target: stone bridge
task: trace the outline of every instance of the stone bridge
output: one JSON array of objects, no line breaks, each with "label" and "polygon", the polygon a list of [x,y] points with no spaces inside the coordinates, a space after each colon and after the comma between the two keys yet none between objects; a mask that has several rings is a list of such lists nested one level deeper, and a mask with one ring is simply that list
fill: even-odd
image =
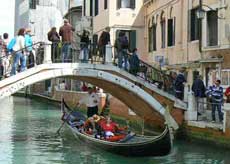
[{"label": "stone bridge", "polygon": [[59,63],[55,64],[49,63],[51,64],[42,64],[35,67],[27,70],[16,75],[0,81],[0,98],[3,98],[12,94],[27,86],[31,85],[35,83],[49,79],[60,77],[67,77],[87,82],[97,86],[112,94],[112,95],[120,100],[133,110],[136,114],[140,116],[146,121],[157,126],[163,126],[165,121],[165,116],[168,111],[166,107],[169,109],[170,114],[167,120],[170,124],[175,129],[182,123],[183,119],[184,109],[183,104],[175,104],[176,100],[174,97],[159,89],[155,86],[147,82],[142,79],[138,78],[119,68],[108,64],[96,64],[74,63]]}]

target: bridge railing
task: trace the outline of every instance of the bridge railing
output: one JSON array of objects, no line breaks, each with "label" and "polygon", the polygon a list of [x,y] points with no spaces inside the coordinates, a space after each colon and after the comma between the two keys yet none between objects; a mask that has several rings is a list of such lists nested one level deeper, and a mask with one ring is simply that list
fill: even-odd
[{"label": "bridge railing", "polygon": [[[88,44],[80,42],[76,43],[60,42],[46,43],[42,42],[38,42],[30,46],[26,47],[19,51],[27,52],[28,47],[33,47],[33,56],[34,60],[32,62],[27,60],[27,70],[35,65],[46,63],[54,63],[71,62],[94,63],[103,64],[103,63],[107,64],[109,63],[114,65],[118,65],[116,55],[112,52],[113,46],[111,45],[107,45],[103,47],[97,45],[93,43],[88,43]],[[161,70],[151,65],[144,61],[140,60],[140,64],[138,72],[136,75],[137,76],[165,91],[173,94],[173,85],[171,76],[167,74]],[[3,68],[1,75],[1,77],[5,77],[9,76],[10,68]],[[17,52],[11,52],[4,56],[1,56],[1,61],[7,60],[11,57]],[[66,56],[62,54],[66,52]],[[11,67],[10,63],[8,67]],[[130,54],[129,55],[130,58]]]},{"label": "bridge railing", "polygon": [[64,63],[62,62],[69,63],[75,62],[86,63],[96,63],[100,64],[105,63],[105,49],[103,49],[96,44],[94,43],[87,43],[87,44],[82,42],[72,43],[71,44],[63,42],[53,42],[51,45],[51,59],[53,63]]},{"label": "bridge railing", "polygon": [[[10,76],[10,74],[14,58],[16,53],[18,52],[22,52],[27,58],[27,60],[29,60],[28,56],[29,57],[32,52],[33,56],[33,59],[31,59],[33,61],[27,62],[26,67],[29,68],[30,68],[37,64],[41,64],[45,62],[43,61],[45,52],[43,51],[45,50],[44,47],[46,44],[43,42],[38,42],[36,43],[32,44],[34,45],[24,47],[24,48],[17,51],[11,51],[5,50],[0,52],[0,79],[5,78],[9,76]],[[28,48],[32,49],[31,53],[28,50]],[[19,68],[17,68],[18,73],[19,71],[20,65],[19,63]]]}]

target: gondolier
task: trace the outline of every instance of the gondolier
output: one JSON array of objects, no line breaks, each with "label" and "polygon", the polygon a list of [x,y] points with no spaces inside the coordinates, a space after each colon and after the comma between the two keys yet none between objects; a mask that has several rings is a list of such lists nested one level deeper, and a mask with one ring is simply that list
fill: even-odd
[{"label": "gondolier", "polygon": [[78,107],[83,104],[85,104],[87,107],[87,117],[91,117],[95,114],[99,115],[98,114],[98,105],[100,101],[99,96],[94,92],[92,87],[88,87],[88,95],[80,100],[77,104]]}]

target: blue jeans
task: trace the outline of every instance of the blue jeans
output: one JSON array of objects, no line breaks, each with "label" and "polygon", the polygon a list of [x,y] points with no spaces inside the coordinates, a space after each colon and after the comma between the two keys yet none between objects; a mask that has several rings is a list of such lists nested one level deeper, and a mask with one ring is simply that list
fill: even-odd
[{"label": "blue jeans", "polygon": [[71,43],[64,43],[64,44],[62,48],[62,62],[70,62],[70,53]]},{"label": "blue jeans", "polygon": [[215,114],[216,109],[217,109],[219,118],[219,121],[222,121],[223,119],[223,114],[221,110],[221,103],[217,102],[213,102],[212,107],[212,120],[215,121],[216,121]]},{"label": "blue jeans", "polygon": [[123,58],[124,60],[124,69],[127,70],[128,70],[128,58],[127,49],[123,49],[119,51],[118,54],[118,67],[121,68],[122,68]]},{"label": "blue jeans", "polygon": [[24,71],[26,67],[26,56],[21,52],[16,52],[18,53],[14,53],[16,54],[12,56],[14,57],[12,66],[11,75],[15,75],[16,73],[16,71],[20,60],[21,67],[20,65],[20,72]]},{"label": "blue jeans", "polygon": [[82,50],[84,55],[83,56],[82,63],[87,63],[88,62],[89,54],[89,49],[86,47],[82,48]]}]

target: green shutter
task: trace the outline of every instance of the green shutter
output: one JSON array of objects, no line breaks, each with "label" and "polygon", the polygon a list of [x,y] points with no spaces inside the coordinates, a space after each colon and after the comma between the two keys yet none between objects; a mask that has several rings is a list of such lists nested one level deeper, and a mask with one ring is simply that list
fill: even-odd
[{"label": "green shutter", "polygon": [[136,49],[136,30],[132,30],[130,33],[130,45],[129,45],[131,52],[135,47]]}]

